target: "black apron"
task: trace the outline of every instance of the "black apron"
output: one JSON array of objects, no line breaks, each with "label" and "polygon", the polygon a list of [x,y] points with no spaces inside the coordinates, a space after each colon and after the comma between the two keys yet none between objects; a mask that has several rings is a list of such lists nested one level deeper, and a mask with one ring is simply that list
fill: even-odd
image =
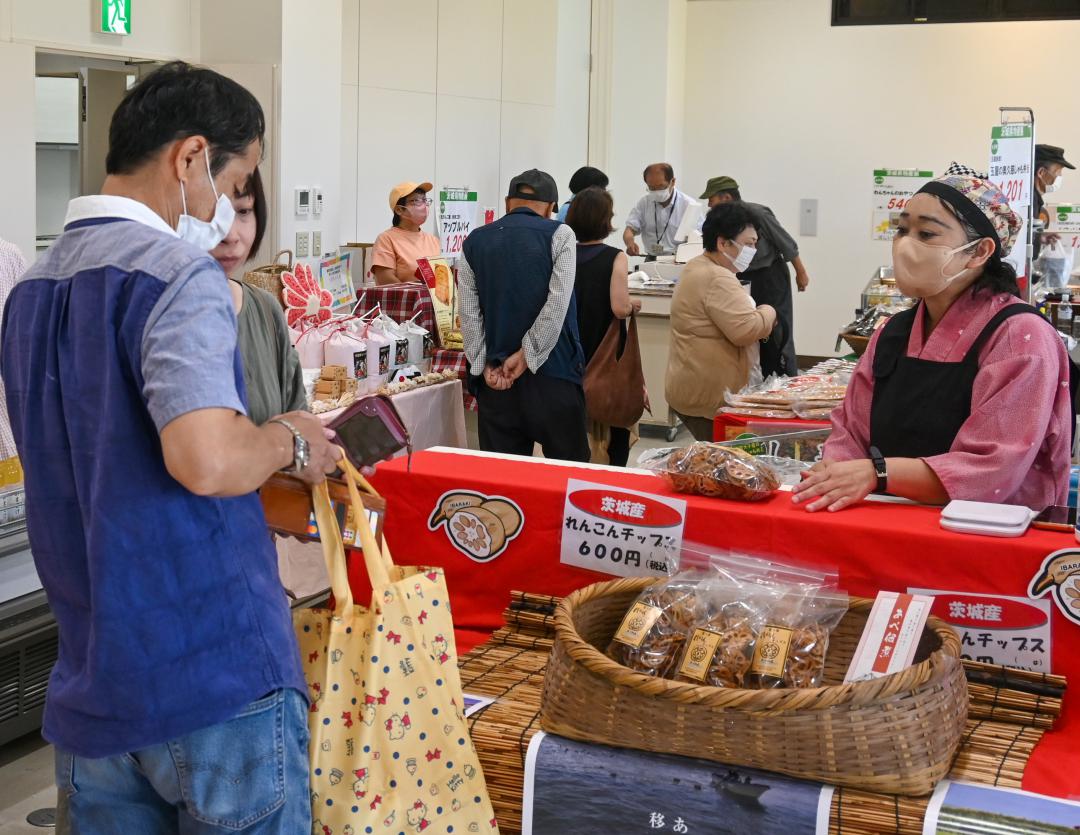
[{"label": "black apron", "polygon": [[921,305],[893,316],[886,324],[877,343],[873,366],[874,386],[871,409],[870,433],[871,445],[876,446],[885,457],[922,458],[947,453],[964,423],[970,415],[973,384],[978,373],[980,352],[1003,321],[1016,315],[1034,314],[1047,324],[1036,309],[1025,304],[1012,304],[998,312],[988,323],[960,362],[938,362],[905,356],[916,315],[925,315]]}]

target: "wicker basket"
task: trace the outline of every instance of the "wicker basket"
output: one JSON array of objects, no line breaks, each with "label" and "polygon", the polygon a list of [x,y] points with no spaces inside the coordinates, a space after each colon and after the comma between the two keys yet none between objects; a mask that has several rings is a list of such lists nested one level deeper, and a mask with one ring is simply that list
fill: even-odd
[{"label": "wicker basket", "polygon": [[[278,252],[271,264],[255,268],[244,275],[243,281],[246,283],[270,293],[284,308],[282,274],[293,269],[293,254],[291,250],[283,250]],[[281,255],[288,255],[288,265],[280,263]]]},{"label": "wicker basket", "polygon": [[932,617],[921,641],[916,664],[903,672],[872,681],[843,685],[842,681],[873,603],[855,598],[830,640],[824,681],[837,684],[814,689],[740,690],[691,685],[637,674],[602,654],[638,593],[656,580],[645,578],[599,583],[574,592],[559,605],[555,618],[556,639],[545,680],[541,719],[543,729],[569,738],[623,747],[702,758],[739,766],[758,768],[831,784],[894,794],[919,795],[928,793],[948,773],[967,718],[968,698],[957,635],[946,625]]}]

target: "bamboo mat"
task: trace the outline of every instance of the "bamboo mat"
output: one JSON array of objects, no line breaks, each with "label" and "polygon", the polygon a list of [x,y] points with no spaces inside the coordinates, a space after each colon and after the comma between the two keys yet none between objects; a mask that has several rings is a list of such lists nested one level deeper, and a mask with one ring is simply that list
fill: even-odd
[{"label": "bamboo mat", "polygon": [[[460,661],[464,691],[497,699],[469,719],[472,736],[482,763],[502,833],[519,833],[526,751],[539,726],[544,673],[553,641],[552,622],[558,598],[514,592],[503,617],[505,625]],[[967,729],[950,777],[1004,787],[1019,787],[1027,761],[1039,740],[1060,714],[1065,685],[1064,678],[965,661],[971,702]],[[834,793],[829,832],[838,835],[920,835],[929,797],[913,798],[838,789]]]}]

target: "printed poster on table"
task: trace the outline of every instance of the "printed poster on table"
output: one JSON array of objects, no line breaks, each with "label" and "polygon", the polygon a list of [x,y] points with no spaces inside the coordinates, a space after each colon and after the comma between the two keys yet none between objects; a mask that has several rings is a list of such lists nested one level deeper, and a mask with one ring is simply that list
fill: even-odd
[{"label": "printed poster on table", "polygon": [[572,479],[568,482],[564,506],[560,553],[561,563],[622,577],[667,576],[674,572],[682,543],[687,505],[684,500],[663,497],[629,489]]},{"label": "printed poster on table", "polygon": [[541,732],[533,736],[527,753],[523,800],[522,835],[575,835],[667,833],[671,835],[714,835],[721,833],[764,835],[826,835],[833,791],[820,784],[751,769],[740,768],[702,760],[578,742]]},{"label": "printed poster on table", "polygon": [[351,253],[346,252],[327,258],[321,259],[319,269],[319,283],[322,289],[329,291],[333,298],[333,305],[337,307],[355,304],[356,300],[351,274]]},{"label": "printed poster on table", "polygon": [[1024,221],[1013,249],[1005,259],[1014,265],[1020,277],[1027,277],[1027,243],[1028,227],[1027,222],[1028,208],[1031,204],[1032,172],[1032,158],[1034,138],[1033,127],[1028,124],[1011,124],[992,127],[990,163],[988,172],[989,180],[999,186],[1005,194],[1012,209],[1018,213]]},{"label": "printed poster on table", "polygon": [[965,782],[945,780],[938,785],[932,797],[924,819],[923,835],[983,835],[1000,833],[1004,835],[1065,835],[1080,830],[1080,803],[1019,790]]},{"label": "printed poster on table", "polygon": [[1051,646],[1051,603],[1046,600],[1034,600],[1019,596],[988,595],[921,588],[909,588],[909,593],[929,595],[935,598],[932,614],[952,626],[960,636],[962,657],[983,663],[998,664],[1046,673],[1050,672]]},{"label": "printed poster on table", "polygon": [[466,189],[445,188],[439,192],[439,210],[438,217],[441,249],[441,253],[453,261],[461,252],[463,243],[475,224],[478,205],[477,193]]},{"label": "printed poster on table", "polygon": [[932,171],[916,169],[876,169],[873,173],[872,204],[872,240],[891,241],[895,235],[900,215],[915,192],[934,176]]}]

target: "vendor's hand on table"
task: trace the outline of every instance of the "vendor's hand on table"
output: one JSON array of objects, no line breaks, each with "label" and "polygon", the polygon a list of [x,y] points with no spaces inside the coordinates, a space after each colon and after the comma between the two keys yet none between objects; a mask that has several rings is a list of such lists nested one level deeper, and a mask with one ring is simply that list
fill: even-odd
[{"label": "vendor's hand on table", "polygon": [[804,272],[797,272],[795,276],[795,281],[797,286],[798,292],[805,292],[810,283],[810,278],[808,274]]},{"label": "vendor's hand on table", "polygon": [[640,247],[636,241],[632,241],[626,245],[626,254],[629,256],[640,256],[641,254]]},{"label": "vendor's hand on table", "polygon": [[822,461],[803,474],[803,481],[793,488],[793,503],[806,505],[806,511],[813,512],[821,510],[837,511],[864,500],[877,486],[877,476],[872,462],[868,459],[847,461]]},{"label": "vendor's hand on table", "polygon": [[301,471],[294,474],[303,481],[314,484],[324,481],[327,475],[334,472],[338,467],[338,462],[342,456],[342,450],[335,441],[337,435],[333,430],[326,428],[316,416],[306,411],[297,411],[280,416],[295,427],[308,443],[308,465]]}]

